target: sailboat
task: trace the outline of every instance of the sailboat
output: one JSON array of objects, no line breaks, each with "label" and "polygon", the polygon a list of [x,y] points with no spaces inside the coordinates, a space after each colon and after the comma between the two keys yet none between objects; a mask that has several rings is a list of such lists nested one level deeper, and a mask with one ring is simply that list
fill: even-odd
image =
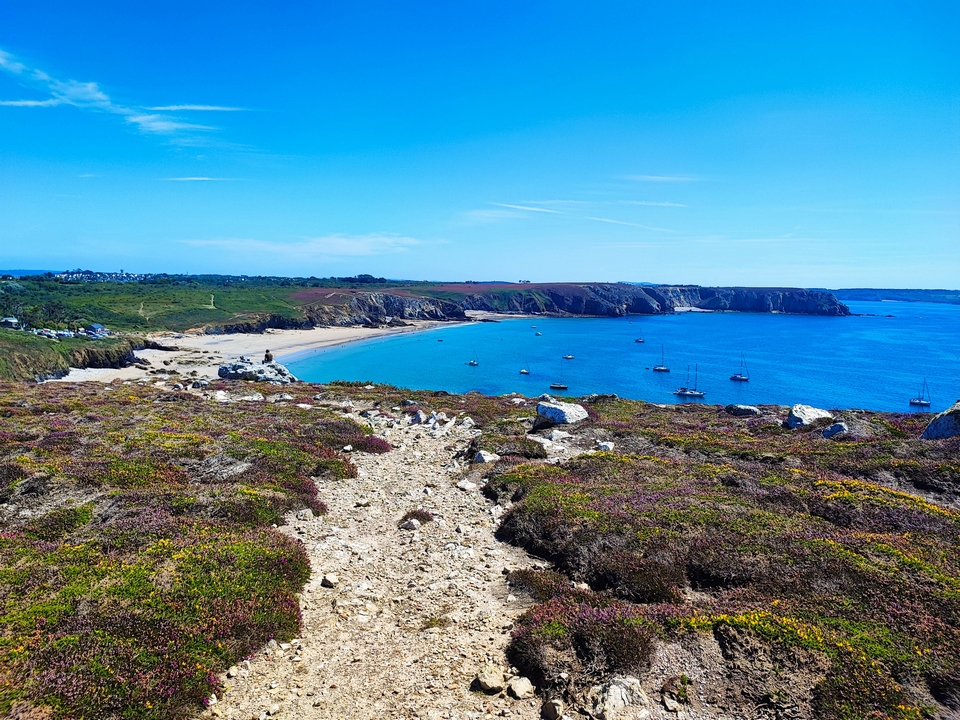
[{"label": "sailboat", "polygon": [[750,378],[749,377],[749,371],[747,367],[742,353],[741,355],[741,362],[740,371],[731,376],[730,375],[730,380],[740,382],[748,382]]},{"label": "sailboat", "polygon": [[921,389],[917,397],[912,398],[908,401],[911,406],[924,407],[929,407],[931,403],[928,386],[925,378],[924,378]]},{"label": "sailboat", "polygon": [[477,357],[476,350],[474,353],[474,358],[470,360],[469,360],[467,364],[472,367],[475,367],[479,365],[479,363]]},{"label": "sailboat", "polygon": [[570,354],[568,354],[561,357],[563,358],[561,359],[570,360],[574,359],[574,355]]},{"label": "sailboat", "polygon": [[642,337],[641,338],[637,338],[635,339],[635,343],[644,343],[645,341]]},{"label": "sailboat", "polygon": [[564,384],[562,380],[563,369],[563,365],[561,362],[560,367],[560,380],[556,382],[550,384],[550,389],[559,390],[568,390],[568,385]]},{"label": "sailboat", "polygon": [[656,365],[651,369],[655,372],[670,372],[670,370],[664,363],[664,350],[662,345],[661,348],[661,363],[658,365]]},{"label": "sailboat", "polygon": [[702,398],[705,396],[705,392],[697,390],[698,370],[698,366],[695,366],[695,377],[693,386],[689,388],[689,367],[688,365],[687,378],[688,385],[679,387],[673,394],[679,397],[686,398]]}]

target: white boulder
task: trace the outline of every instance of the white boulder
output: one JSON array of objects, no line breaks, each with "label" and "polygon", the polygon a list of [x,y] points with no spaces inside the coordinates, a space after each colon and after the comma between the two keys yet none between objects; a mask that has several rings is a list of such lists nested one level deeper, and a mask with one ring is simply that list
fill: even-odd
[{"label": "white boulder", "polygon": [[545,423],[554,425],[571,424],[587,419],[588,414],[585,408],[578,404],[555,401],[544,401],[537,404],[537,408],[538,420]]},{"label": "white boulder", "polygon": [[593,717],[603,720],[612,720],[621,715],[620,711],[629,706],[633,706],[637,708],[629,717],[639,719],[652,717],[649,708],[651,704],[638,679],[630,676],[612,678],[607,684],[591,688],[590,697],[593,701]]},{"label": "white boulder", "polygon": [[833,420],[833,416],[825,410],[802,404],[797,404],[792,407],[786,421],[787,425],[792,429],[808,426],[822,419]]},{"label": "white boulder", "polygon": [[480,450],[474,458],[474,463],[493,463],[500,460],[500,456],[494,453],[488,451]]}]

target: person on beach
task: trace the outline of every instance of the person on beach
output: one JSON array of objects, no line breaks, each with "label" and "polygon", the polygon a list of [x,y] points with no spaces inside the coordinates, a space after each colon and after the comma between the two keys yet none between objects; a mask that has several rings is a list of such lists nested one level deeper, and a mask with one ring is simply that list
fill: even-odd
[{"label": "person on beach", "polygon": [[263,360],[263,364],[267,364],[273,362],[274,357],[272,353],[271,353],[269,349],[268,348],[265,352],[264,358]]}]

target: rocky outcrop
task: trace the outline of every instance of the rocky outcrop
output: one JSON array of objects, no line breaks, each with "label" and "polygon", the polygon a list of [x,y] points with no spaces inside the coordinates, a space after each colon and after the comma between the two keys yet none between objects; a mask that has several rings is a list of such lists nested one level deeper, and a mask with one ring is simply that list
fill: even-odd
[{"label": "rocky outcrop", "polygon": [[822,431],[822,437],[826,439],[837,437],[841,437],[845,435],[849,432],[849,428],[846,423],[840,422],[831,425]]},{"label": "rocky outcrop", "polygon": [[239,360],[219,366],[218,376],[225,379],[264,382],[279,384],[290,384],[299,380],[289,372],[285,366],[275,362],[258,364],[248,360]]},{"label": "rocky outcrop", "polygon": [[674,312],[676,308],[694,308],[703,310],[844,316],[850,314],[849,308],[828,291],[781,288],[714,288],[695,286],[642,286],[598,283],[594,284],[562,284],[500,289],[466,295],[460,303],[465,310],[475,310],[543,314],[606,316],[617,317],[632,314],[662,314]]},{"label": "rocky outcrop", "polygon": [[441,299],[376,292],[355,294],[346,302],[331,304],[316,303],[303,306],[299,316],[288,316],[276,314],[252,314],[221,325],[209,326],[204,330],[208,334],[235,333],[261,333],[268,329],[304,329],[319,326],[365,326],[404,325],[413,320],[462,321],[468,319],[463,308],[458,304]]},{"label": "rocky outcrop", "polygon": [[550,400],[537,403],[537,421],[540,426],[548,426],[564,424],[573,424],[587,419],[588,413],[581,405]]},{"label": "rocky outcrop", "polygon": [[922,434],[920,439],[931,440],[944,439],[954,437],[960,435],[960,401],[958,401],[945,411],[934,416]]},{"label": "rocky outcrop", "polygon": [[797,404],[792,407],[785,423],[789,428],[794,429],[811,425],[821,420],[833,420],[833,416],[828,412],[824,410],[810,406],[801,404]]},{"label": "rocky outcrop", "polygon": [[758,407],[754,406],[739,404],[728,404],[724,409],[728,414],[739,417],[754,416],[758,416],[762,413]]}]

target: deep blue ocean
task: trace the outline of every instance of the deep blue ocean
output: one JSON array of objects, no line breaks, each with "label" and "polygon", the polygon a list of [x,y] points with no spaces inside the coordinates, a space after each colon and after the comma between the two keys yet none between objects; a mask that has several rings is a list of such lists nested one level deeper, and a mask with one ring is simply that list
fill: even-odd
[{"label": "deep blue ocean", "polygon": [[[960,306],[927,303],[849,302],[851,311],[862,315],[841,318],[743,313],[698,313],[620,318],[532,318],[454,326],[305,352],[283,359],[294,374],[307,381],[364,380],[410,388],[502,394],[515,391],[531,397],[549,391],[549,383],[563,381],[570,389],[556,394],[616,393],[624,397],[663,403],[678,402],[672,391],[695,378],[708,404],[804,403],[826,408],[858,408],[909,412],[908,399],[917,395],[925,377],[936,413],[960,398]],[[741,368],[741,354],[749,372],[750,382],[740,383],[728,379]],[[670,374],[650,371],[660,362],[661,346]],[[529,369],[530,375],[519,375],[520,368]],[[474,358],[479,366],[467,365]]]}]

